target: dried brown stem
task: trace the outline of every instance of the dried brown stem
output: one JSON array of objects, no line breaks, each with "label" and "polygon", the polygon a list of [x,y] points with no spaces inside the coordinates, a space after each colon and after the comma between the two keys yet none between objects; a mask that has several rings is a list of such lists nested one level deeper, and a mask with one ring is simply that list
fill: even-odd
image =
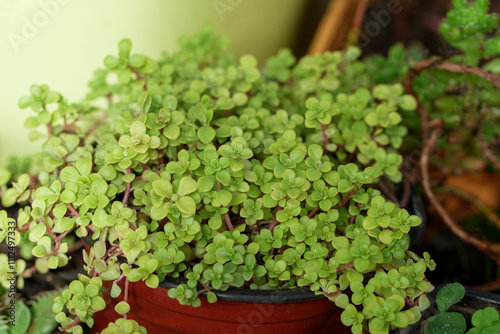
[{"label": "dried brown stem", "polygon": [[484,136],[483,132],[481,131],[481,127],[480,125],[477,137],[480,148],[483,155],[486,159],[490,161],[493,166],[498,170],[500,170],[500,161],[498,157],[490,150],[488,144],[485,139]]},{"label": "dried brown stem", "polygon": [[429,159],[436,141],[442,132],[441,128],[435,128],[430,135],[430,137],[424,142],[424,146],[420,161],[423,188],[429,200],[440,216],[448,227],[454,234],[465,242],[470,244],[493,259],[498,263],[500,263],[500,244],[490,242],[479,238],[463,230],[460,226],[449,214],[439,202],[435,196],[430,184],[429,165]]}]

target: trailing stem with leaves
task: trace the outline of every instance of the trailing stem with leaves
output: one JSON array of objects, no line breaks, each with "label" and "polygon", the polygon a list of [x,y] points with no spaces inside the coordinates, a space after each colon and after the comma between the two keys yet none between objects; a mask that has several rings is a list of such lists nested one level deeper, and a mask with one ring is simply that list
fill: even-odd
[{"label": "trailing stem with leaves", "polygon": [[[443,182],[447,177],[467,173],[483,173],[497,179],[500,175],[500,116],[498,111],[500,106],[500,69],[499,65],[500,41],[498,34],[499,15],[488,13],[489,0],[477,0],[471,3],[464,0],[453,0],[452,8],[440,25],[440,31],[444,39],[455,49],[451,55],[423,60],[407,67],[406,90],[417,98],[420,124],[413,129],[421,132],[423,140],[421,148],[420,163],[415,170],[421,169],[421,179],[424,190],[432,205],[454,234],[476,247],[500,264],[500,246],[496,232],[486,232],[488,220],[494,231],[500,229],[500,218],[494,208],[490,208],[481,201],[461,190],[450,186]],[[438,198],[444,194],[452,194],[460,198],[480,213],[483,222],[478,230],[483,232],[481,236],[467,229],[449,213]],[[485,289],[495,289],[500,281],[485,287]]]},{"label": "trailing stem with leaves", "polygon": [[132,53],[130,40],[121,40],[118,55],[104,58],[105,69],[97,70],[85,102],[71,103],[45,85],[31,87],[30,95],[19,100],[21,108],[31,108],[35,114],[25,124],[34,129],[33,138],[43,137],[42,151],[34,157],[35,172],[2,184],[2,205],[23,204],[17,223],[19,234],[34,243],[35,268],[42,273],[67,265],[68,235],[91,239],[90,252],[84,252],[85,272],[55,299],[52,308],[63,331],[82,334],[82,323],[93,326],[93,314],[105,308],[102,284],[108,281],[111,297],[125,299],[114,308],[122,317],[103,332],[146,332],[137,322],[125,318],[131,307],[127,302],[128,286],[141,280],[152,289],[167,277],[182,278],[184,282],[167,293],[184,305],[200,306],[200,292],[207,292],[208,302],[216,302],[216,291],[238,288],[259,289],[289,289],[308,286],[314,293],[324,295],[344,309],[341,321],[355,332],[381,333],[416,322],[429,303],[425,294],[433,289],[424,272],[436,266],[426,253],[421,257],[408,250],[410,229],[420,224],[420,219],[387,199],[374,187],[382,177],[398,182],[403,178],[399,168],[403,159],[398,151],[408,130],[402,124],[401,110],[413,111],[417,105],[413,97],[404,93],[402,85],[363,85],[364,63],[359,61],[360,50],[356,48],[297,59],[285,49],[267,61],[262,72],[254,56],[235,57],[224,52],[228,40],[215,36],[208,26],[192,38],[180,40],[180,51],[164,55],[158,60]]}]

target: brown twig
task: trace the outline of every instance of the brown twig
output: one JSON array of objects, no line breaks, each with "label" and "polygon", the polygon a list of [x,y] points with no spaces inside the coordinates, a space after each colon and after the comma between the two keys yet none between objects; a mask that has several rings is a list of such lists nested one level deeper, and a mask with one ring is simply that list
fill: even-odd
[{"label": "brown twig", "polygon": [[482,252],[486,254],[498,263],[500,263],[500,244],[490,242],[479,238],[463,230],[459,225],[449,214],[439,202],[435,196],[430,184],[429,165],[429,159],[436,141],[442,132],[441,128],[435,128],[430,135],[430,137],[424,142],[424,146],[420,160],[422,180],[422,184],[425,192],[429,200],[450,230],[458,237],[463,240],[463,241],[472,245]]},{"label": "brown twig", "polygon": [[485,158],[491,162],[494,167],[498,170],[500,170],[500,161],[496,155],[489,149],[488,144],[485,139],[484,136],[483,132],[481,130],[483,122],[481,122],[479,126],[477,137],[478,142],[482,153]]}]

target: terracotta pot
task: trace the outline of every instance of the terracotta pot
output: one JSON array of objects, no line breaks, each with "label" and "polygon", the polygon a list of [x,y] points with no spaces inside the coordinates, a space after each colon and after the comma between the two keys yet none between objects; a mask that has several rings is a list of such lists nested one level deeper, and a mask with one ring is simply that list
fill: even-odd
[{"label": "terracotta pot", "polygon": [[[222,334],[226,333],[245,334],[256,333],[261,334],[298,333],[350,333],[350,329],[340,322],[340,316],[342,309],[337,308],[334,303],[321,296],[316,296],[307,288],[277,291],[256,291],[235,289],[224,292],[217,292],[218,300],[215,304],[209,304],[205,297],[201,297],[202,305],[198,308],[180,305],[177,301],[168,297],[167,290],[179,283],[166,281],[160,284],[159,288],[153,289],[149,288],[142,282],[130,283],[128,301],[131,305],[131,310],[128,314],[128,318],[136,320],[151,333],[201,333],[208,334],[213,333]],[[117,319],[119,315],[113,310],[116,303],[122,299],[116,300],[105,294],[107,308],[94,315],[95,324],[91,332],[98,333],[111,322]]]}]

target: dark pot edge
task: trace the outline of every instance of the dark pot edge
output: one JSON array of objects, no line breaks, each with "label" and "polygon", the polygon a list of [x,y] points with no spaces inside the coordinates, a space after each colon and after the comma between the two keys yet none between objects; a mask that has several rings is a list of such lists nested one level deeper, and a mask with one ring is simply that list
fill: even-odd
[{"label": "dark pot edge", "polygon": [[[247,303],[284,303],[310,301],[325,298],[324,294],[317,295],[307,287],[300,287],[302,288],[267,290],[253,290],[241,288],[232,288],[225,291],[215,290],[213,291],[219,300]],[[159,287],[169,289],[177,287],[178,285],[187,282],[181,278],[173,278],[167,276],[159,285]],[[206,297],[208,293],[203,293],[199,296]]]}]

